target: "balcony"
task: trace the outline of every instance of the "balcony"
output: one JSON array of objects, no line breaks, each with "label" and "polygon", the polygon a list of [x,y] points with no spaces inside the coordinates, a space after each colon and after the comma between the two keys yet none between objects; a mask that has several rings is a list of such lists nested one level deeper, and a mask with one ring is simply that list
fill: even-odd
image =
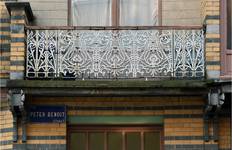
[{"label": "balcony", "polygon": [[164,27],[82,27],[29,27],[27,29],[27,50],[26,73],[26,78],[31,79],[41,78],[44,79],[48,78],[67,79],[138,79],[142,78],[149,79],[158,79],[199,78],[204,78],[205,74],[204,43],[204,35],[202,27],[172,27],[168,26]]}]

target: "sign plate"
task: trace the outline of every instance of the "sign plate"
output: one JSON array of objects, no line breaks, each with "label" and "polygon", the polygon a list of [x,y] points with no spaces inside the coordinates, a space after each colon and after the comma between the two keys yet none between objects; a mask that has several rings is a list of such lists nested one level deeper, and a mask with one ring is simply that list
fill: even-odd
[{"label": "sign plate", "polygon": [[29,118],[30,122],[41,123],[64,123],[66,120],[66,111],[65,106],[42,106],[36,105],[38,106],[30,106],[29,109]]}]

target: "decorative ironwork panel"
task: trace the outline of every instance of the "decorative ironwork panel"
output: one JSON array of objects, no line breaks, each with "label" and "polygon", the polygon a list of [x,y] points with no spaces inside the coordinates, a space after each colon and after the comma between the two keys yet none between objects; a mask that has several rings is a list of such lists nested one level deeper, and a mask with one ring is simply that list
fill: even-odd
[{"label": "decorative ironwork panel", "polygon": [[174,56],[173,54],[174,60],[174,77],[203,77],[204,75],[204,38],[203,31],[193,30],[176,30],[178,31],[174,31],[174,49],[173,47]]},{"label": "decorative ironwork panel", "polygon": [[51,77],[68,78],[106,78],[143,78],[166,77],[204,77],[204,38],[202,30],[155,30],[150,30],[27,30],[27,78],[47,78]]},{"label": "decorative ironwork panel", "polygon": [[58,40],[57,39],[57,32],[46,30],[28,30],[27,33],[27,77],[38,78],[40,78],[55,77],[57,73],[57,48],[58,50],[57,44]]}]

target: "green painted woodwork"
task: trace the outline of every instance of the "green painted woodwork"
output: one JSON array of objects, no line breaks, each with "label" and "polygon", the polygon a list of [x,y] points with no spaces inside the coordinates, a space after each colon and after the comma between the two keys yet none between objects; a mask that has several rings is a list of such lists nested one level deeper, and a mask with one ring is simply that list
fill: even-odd
[{"label": "green painted woodwork", "polygon": [[[71,144],[70,150],[82,150],[86,150],[86,141],[87,143],[86,138],[86,133],[82,132],[76,132],[78,133],[73,132],[75,133],[71,133],[70,137],[71,135],[70,141],[71,139],[70,143],[71,142],[70,146]],[[77,148],[78,146],[78,149]]]},{"label": "green painted woodwork", "polygon": [[107,146],[107,150],[123,150],[123,137],[122,133],[118,132],[109,132],[107,135],[107,143],[108,141]]},{"label": "green painted woodwork", "polygon": [[141,137],[140,132],[129,132],[131,133],[126,133],[126,150],[141,150]]},{"label": "green painted woodwork", "polygon": [[144,135],[144,150],[160,150],[160,133],[158,132],[145,132]]},{"label": "green painted woodwork", "polygon": [[68,119],[68,123],[71,124],[110,124],[114,125],[127,124],[163,124],[163,116],[69,116]]},{"label": "green painted woodwork", "polygon": [[89,150],[104,150],[104,142],[105,140],[104,133],[100,132],[93,132],[89,133]]}]

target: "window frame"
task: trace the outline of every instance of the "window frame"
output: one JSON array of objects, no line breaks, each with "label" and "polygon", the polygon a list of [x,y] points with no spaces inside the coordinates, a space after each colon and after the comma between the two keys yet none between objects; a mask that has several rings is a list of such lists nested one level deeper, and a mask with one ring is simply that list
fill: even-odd
[{"label": "window frame", "polygon": [[[119,3],[120,0],[112,0],[112,25],[109,27],[117,27],[121,26],[119,24],[120,17],[119,19],[120,9],[119,5],[120,1]],[[158,26],[162,26],[162,0],[157,0],[158,4]],[[71,10],[72,4],[71,6],[72,0],[68,0],[68,16],[67,16],[68,18],[67,23],[68,21],[68,26],[74,26],[71,23]],[[102,27],[104,27],[103,25]]]},{"label": "window frame", "polygon": [[227,41],[228,43],[227,36],[227,0],[221,0],[220,13],[221,14],[220,21],[220,27],[221,45],[220,43],[221,51],[221,78],[231,78],[232,74],[227,68],[232,67],[232,64],[229,64],[228,61],[229,57],[232,57],[228,55],[232,55],[232,50],[227,48]]},{"label": "window frame", "polygon": [[[70,138],[71,133],[80,132],[87,132],[91,131],[98,132],[102,132],[102,131],[106,134],[108,131],[113,132],[117,132],[121,133],[123,131],[124,133],[133,132],[140,132],[142,137],[145,135],[141,133],[148,132],[153,132],[151,131],[159,132],[160,134],[160,150],[164,150],[164,130],[162,125],[153,124],[145,125],[108,125],[92,124],[94,125],[84,124],[78,125],[74,124],[76,125],[68,125],[67,132],[67,149],[69,150],[71,149],[70,146],[71,143]],[[123,134],[123,140],[126,140],[126,134]],[[105,145],[105,149],[107,149],[106,147],[106,143]],[[88,136],[87,139],[89,139]],[[143,140],[145,139],[140,139]],[[125,147],[125,142],[124,145]]]}]

